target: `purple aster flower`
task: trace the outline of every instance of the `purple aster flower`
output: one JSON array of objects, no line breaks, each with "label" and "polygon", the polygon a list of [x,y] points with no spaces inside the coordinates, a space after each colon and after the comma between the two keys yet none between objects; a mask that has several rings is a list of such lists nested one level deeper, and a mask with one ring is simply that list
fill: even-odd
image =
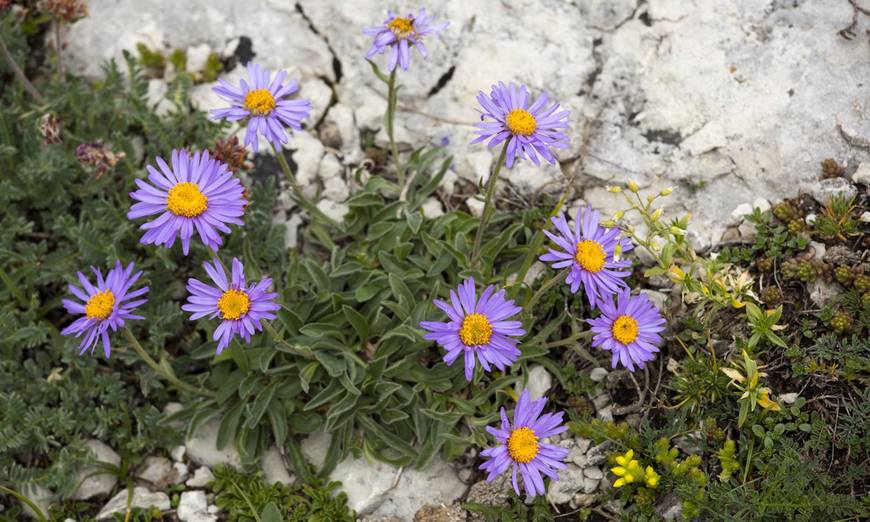
[{"label": "purple aster flower", "polygon": [[287,128],[301,130],[301,123],[311,112],[311,101],[302,99],[285,99],[298,90],[298,84],[294,81],[283,83],[287,71],[279,71],[270,82],[271,71],[249,61],[247,68],[250,84],[243,79],[238,88],[219,78],[220,85],[213,88],[216,93],[231,104],[230,108],[211,110],[212,117],[219,119],[226,119],[233,122],[247,119],[247,129],[244,143],[251,146],[254,152],[258,151],[258,132],[277,148],[288,141]]},{"label": "purple aster flower", "polygon": [[172,151],[171,169],[161,157],[155,158],[160,171],[151,166],[147,166],[151,185],[140,179],[135,180],[139,190],[129,194],[137,202],[131,208],[126,217],[133,219],[156,214],[160,214],[157,218],[144,224],[139,229],[147,230],[139,241],[144,244],[157,244],[171,248],[178,235],[181,239],[183,254],[188,255],[190,239],[196,230],[205,245],[215,251],[222,245],[223,240],[219,233],[230,233],[229,224],[243,225],[241,218],[247,202],[243,195],[244,189],[240,181],[229,172],[227,165],[210,158],[208,151],[197,152],[191,157],[187,151],[177,149]]},{"label": "purple aster flower", "polygon": [[606,299],[600,302],[601,317],[587,320],[594,335],[592,346],[611,351],[612,355],[611,367],[616,368],[618,361],[630,371],[634,372],[634,365],[644,368],[646,362],[652,360],[662,341],[660,334],[665,328],[665,320],[645,294],[631,296],[629,288],[616,293],[617,300],[615,305],[612,299]]},{"label": "purple aster flower", "polygon": [[530,106],[530,95],[526,87],[501,82],[493,86],[489,97],[483,91],[479,92],[477,99],[483,109],[481,113],[481,122],[475,124],[477,137],[471,144],[482,142],[489,139],[488,147],[493,147],[508,139],[505,163],[506,167],[511,168],[516,158],[529,159],[539,166],[538,154],[549,163],[555,164],[557,160],[550,149],[567,149],[569,138],[559,129],[568,129],[568,111],[556,111],[560,108],[557,102],[547,107],[548,99],[547,93],[542,93]]},{"label": "purple aster flower", "polygon": [[383,54],[389,47],[391,51],[388,61],[387,69],[392,72],[398,64],[403,70],[407,70],[410,62],[410,54],[409,47],[413,45],[425,59],[428,54],[423,42],[425,36],[432,34],[436,36],[449,25],[449,21],[435,24],[433,19],[427,14],[425,9],[421,8],[416,19],[411,13],[405,17],[401,17],[388,10],[388,17],[382,25],[368,28],[364,30],[364,34],[373,37],[372,46],[365,56],[369,60],[377,54]]},{"label": "purple aster flower", "polygon": [[236,335],[241,336],[248,344],[254,333],[263,329],[261,321],[275,319],[273,312],[281,307],[275,302],[276,293],[266,293],[272,281],[269,277],[262,279],[259,283],[247,285],[242,264],[237,258],[233,258],[231,280],[227,279],[226,272],[218,259],[204,263],[205,270],[217,287],[207,285],[194,278],[188,280],[187,290],[190,294],[187,303],[182,306],[183,310],[192,313],[189,320],[195,320],[207,316],[211,318],[219,317],[222,321],[213,334],[213,339],[218,341],[217,354],[220,354]]},{"label": "purple aster flower", "polygon": [[548,399],[542,398],[532,401],[527,389],[521,395],[515,409],[513,424],[509,420],[503,407],[500,412],[501,426],[497,428],[488,426],[486,430],[495,437],[499,445],[482,451],[481,455],[489,459],[479,467],[488,473],[487,481],[492,481],[508,469],[512,467],[512,483],[516,494],[520,494],[517,477],[517,470],[521,473],[525,490],[529,496],[542,495],[546,492],[542,475],[558,480],[557,470],[567,467],[563,462],[570,451],[555,445],[540,440],[567,431],[567,426],[563,425],[563,412],[541,414]]},{"label": "purple aster flower", "polygon": [[576,293],[582,282],[591,307],[596,307],[598,302],[627,286],[623,280],[630,275],[631,262],[627,260],[614,260],[615,249],[619,244],[623,253],[631,250],[633,246],[629,240],[619,237],[619,228],[605,228],[600,225],[600,215],[598,211],[585,207],[579,210],[572,232],[563,213],[551,219],[559,234],[557,235],[545,230],[544,233],[562,250],[550,248],[547,254],[540,257],[540,261],[553,262],[552,267],[558,269],[571,266],[571,270],[566,278],[566,283],[570,285],[572,293]]},{"label": "purple aster flower", "polygon": [[477,300],[474,279],[469,277],[457,289],[450,291],[450,303],[435,299],[433,303],[448,315],[449,322],[422,321],[419,326],[429,331],[424,338],[438,343],[447,350],[444,360],[448,366],[453,364],[460,355],[464,354],[464,366],[466,379],[471,382],[474,371],[476,355],[485,371],[491,371],[491,364],[502,371],[516,361],[520,354],[515,337],[525,335],[521,322],[505,320],[523,311],[520,307],[515,305],[514,301],[505,299],[505,290],[498,290],[492,285],[488,286]]},{"label": "purple aster flower", "polygon": [[74,335],[78,338],[84,335],[80,345],[80,355],[89,350],[93,351],[99,338],[102,339],[105,357],[109,359],[111,350],[109,338],[109,330],[115,331],[124,325],[126,320],[140,320],[144,317],[132,313],[134,309],[145,303],[147,299],[135,299],[148,292],[149,288],[145,286],[131,292],[129,290],[142,275],[141,271],[133,273],[134,266],[132,262],[124,269],[119,260],[104,278],[100,269],[90,267],[96,277],[96,285],[92,284],[81,272],[76,273],[83,288],[70,284],[67,289],[82,302],[63,298],[62,303],[70,314],[84,315],[62,330],[61,335]]}]

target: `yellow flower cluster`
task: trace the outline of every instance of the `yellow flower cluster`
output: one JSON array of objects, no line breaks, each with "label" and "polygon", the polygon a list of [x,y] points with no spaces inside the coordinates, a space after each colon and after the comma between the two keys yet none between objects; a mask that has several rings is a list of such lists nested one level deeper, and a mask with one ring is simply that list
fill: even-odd
[{"label": "yellow flower cluster", "polygon": [[613,482],[613,487],[619,488],[632,483],[642,483],[651,488],[656,488],[659,482],[660,477],[652,467],[648,466],[644,469],[638,460],[634,458],[634,451],[630,449],[623,455],[618,456],[614,459],[618,465],[610,469],[618,478]]}]

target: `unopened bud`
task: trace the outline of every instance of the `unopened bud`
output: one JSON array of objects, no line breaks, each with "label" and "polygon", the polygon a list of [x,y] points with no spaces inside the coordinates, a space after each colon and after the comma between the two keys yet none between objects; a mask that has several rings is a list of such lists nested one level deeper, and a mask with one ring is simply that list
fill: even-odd
[{"label": "unopened bud", "polygon": [[669,229],[672,234],[676,236],[684,236],[686,231],[676,226],[671,226]]},{"label": "unopened bud", "polygon": [[636,193],[638,192],[639,188],[636,182],[632,180],[627,183],[627,187],[631,192]]},{"label": "unopened bud", "polygon": [[660,193],[661,196],[667,196],[673,192],[674,188],[673,187],[670,187],[663,189]]},{"label": "unopened bud", "polygon": [[651,217],[653,219],[651,220],[657,221],[662,215],[662,209],[660,208],[654,211]]},{"label": "unopened bud", "polygon": [[618,221],[619,220],[624,216],[624,212],[623,210],[619,210],[614,214],[613,218]]},{"label": "unopened bud", "polygon": [[614,193],[618,193],[622,191],[622,190],[620,187],[616,186],[607,186],[606,189],[609,192]]}]

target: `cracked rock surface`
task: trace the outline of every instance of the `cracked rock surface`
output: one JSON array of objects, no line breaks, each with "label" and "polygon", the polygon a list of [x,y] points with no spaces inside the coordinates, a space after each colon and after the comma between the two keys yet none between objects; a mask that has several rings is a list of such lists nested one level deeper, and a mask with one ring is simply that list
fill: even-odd
[{"label": "cracked rock surface", "polygon": [[[622,202],[602,186],[634,179],[642,186],[654,189],[677,185],[671,204],[694,215],[692,227],[703,243],[719,240],[734,207],[761,197],[773,200],[794,195],[801,183],[815,179],[821,159],[832,157],[852,171],[867,157],[866,136],[870,136],[865,85],[870,71],[866,39],[845,40],[837,34],[852,18],[848,1],[756,0],[710,3],[693,0],[537,1],[446,0],[429,6],[437,17],[452,22],[439,41],[429,41],[430,59],[414,54],[410,71],[402,73],[398,135],[418,145],[447,138],[458,177],[474,181],[485,174],[492,156],[483,146],[467,147],[477,117],[475,95],[497,80],[524,82],[535,92],[543,90],[571,110],[572,148],[561,155],[565,169],[579,168],[578,184],[584,199],[607,212]],[[101,63],[142,42],[154,49],[187,49],[203,55],[203,45],[231,54],[241,37],[249,37],[255,60],[270,68],[283,68],[320,98],[316,123],[329,125],[329,135],[355,135],[348,127],[378,129],[385,101],[383,89],[363,58],[370,43],[361,29],[382,22],[387,5],[380,0],[347,2],[316,0],[252,0],[243,4],[229,0],[139,1],[92,0],[89,4],[91,16],[70,26],[68,54],[71,67],[92,78],[101,75]],[[558,190],[559,168],[538,169],[523,165],[503,177],[522,191]],[[326,196],[338,200],[347,196],[336,181]],[[333,89],[340,107],[328,106],[326,87]],[[359,159],[352,142],[343,157]],[[400,1],[399,13],[418,7]]]}]

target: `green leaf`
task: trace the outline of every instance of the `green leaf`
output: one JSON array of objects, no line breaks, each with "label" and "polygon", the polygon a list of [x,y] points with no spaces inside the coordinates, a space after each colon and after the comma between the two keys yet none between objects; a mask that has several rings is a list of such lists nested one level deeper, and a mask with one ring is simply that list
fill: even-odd
[{"label": "green leaf", "polygon": [[274,502],[269,502],[265,506],[260,514],[259,519],[260,522],[282,522],[284,519],[282,513]]},{"label": "green leaf", "polygon": [[228,410],[224,416],[219,427],[216,439],[216,445],[217,449],[222,449],[229,441],[234,439],[236,435],[245,403],[244,401],[239,401],[236,405]]},{"label": "green leaf", "polygon": [[317,360],[324,368],[331,377],[336,377],[344,372],[346,368],[345,361],[342,359],[330,355],[322,350],[315,350],[314,355]]},{"label": "green leaf", "polygon": [[279,446],[283,446],[288,434],[287,416],[286,409],[280,400],[276,400],[277,406],[268,409],[268,413],[275,443]]},{"label": "green leaf", "polygon": [[278,383],[272,383],[260,394],[255,399],[251,408],[251,412],[246,422],[247,427],[252,428],[259,424],[262,418],[271,404],[273,398],[278,387]]},{"label": "green leaf", "polygon": [[368,322],[365,317],[350,306],[344,305],[342,308],[345,318],[350,322],[360,340],[363,345],[368,341],[369,335],[369,329]]}]

